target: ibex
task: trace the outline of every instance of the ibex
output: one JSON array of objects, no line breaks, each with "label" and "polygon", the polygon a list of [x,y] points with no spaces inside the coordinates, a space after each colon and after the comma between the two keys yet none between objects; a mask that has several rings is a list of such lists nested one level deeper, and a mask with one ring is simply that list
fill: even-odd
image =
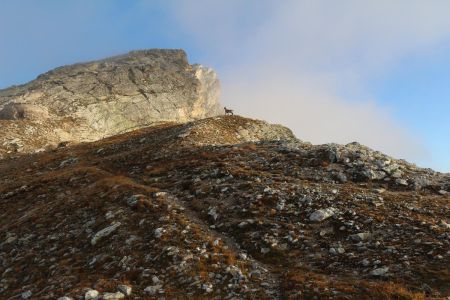
[{"label": "ibex", "polygon": [[233,112],[233,110],[231,109],[227,109],[229,108],[224,107],[225,113],[225,115],[234,115]]}]

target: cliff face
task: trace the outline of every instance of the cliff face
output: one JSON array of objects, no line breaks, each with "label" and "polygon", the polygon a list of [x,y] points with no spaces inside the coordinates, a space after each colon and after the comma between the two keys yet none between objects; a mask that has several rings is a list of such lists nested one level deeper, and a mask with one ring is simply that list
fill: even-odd
[{"label": "cliff face", "polygon": [[[220,85],[216,74],[212,69],[199,65],[190,65],[183,50],[165,50],[155,49],[151,50],[134,51],[124,55],[108,58],[103,60],[60,67],[39,76],[34,80],[24,85],[11,87],[0,91],[0,120],[23,120],[29,128],[43,137],[50,136],[49,132],[43,131],[43,123],[62,121],[65,125],[56,128],[62,133],[56,134],[55,139],[47,142],[56,142],[63,140],[83,141],[94,140],[145,126],[159,121],[183,122],[223,114],[219,101]],[[3,136],[4,141],[20,137],[26,145],[26,135],[21,137]],[[15,125],[3,123],[6,127]]]}]

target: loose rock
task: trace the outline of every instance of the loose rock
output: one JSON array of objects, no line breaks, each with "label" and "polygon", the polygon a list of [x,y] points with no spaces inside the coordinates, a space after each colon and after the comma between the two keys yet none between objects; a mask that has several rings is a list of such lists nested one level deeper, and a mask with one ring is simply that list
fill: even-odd
[{"label": "loose rock", "polygon": [[103,229],[98,232],[92,237],[91,242],[92,245],[96,245],[100,240],[108,236],[114,232],[121,224],[120,222],[117,222]]}]

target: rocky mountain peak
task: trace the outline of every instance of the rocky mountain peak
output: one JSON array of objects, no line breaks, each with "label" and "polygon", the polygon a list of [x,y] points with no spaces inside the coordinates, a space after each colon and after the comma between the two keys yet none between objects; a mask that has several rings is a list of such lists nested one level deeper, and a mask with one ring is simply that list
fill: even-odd
[{"label": "rocky mountain peak", "polygon": [[[21,119],[27,121],[28,132],[34,132],[34,140],[37,135],[42,137],[42,144],[52,144],[68,140],[77,142],[90,141],[150,125],[160,121],[185,122],[223,114],[219,101],[220,93],[220,83],[214,70],[198,64],[188,64],[186,53],[182,50],[153,49],[135,51],[126,54],[95,61],[60,67],[38,76],[35,80],[23,85],[11,87],[0,91],[0,120],[6,128],[15,127],[14,121]],[[25,146],[32,137],[21,131],[20,136],[10,135],[15,130],[9,130],[10,134],[0,133],[0,143],[20,138]],[[45,127],[55,127],[51,132],[46,131]]]}]

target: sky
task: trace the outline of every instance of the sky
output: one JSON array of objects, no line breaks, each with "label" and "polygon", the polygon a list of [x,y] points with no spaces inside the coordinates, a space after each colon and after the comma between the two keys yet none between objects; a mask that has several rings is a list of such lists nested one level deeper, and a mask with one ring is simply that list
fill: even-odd
[{"label": "sky", "polygon": [[368,0],[316,1],[304,0],[108,0],[1,0],[0,7],[0,88],[29,81],[45,71],[63,65],[102,58],[136,49],[159,48],[180,48],[186,50],[191,63],[200,63],[214,68],[222,81],[222,104],[234,109],[238,114],[285,125],[292,129],[299,139],[317,144],[333,142],[344,144],[357,141],[379,151],[443,172],[450,172],[450,17],[450,1],[444,0]]}]

